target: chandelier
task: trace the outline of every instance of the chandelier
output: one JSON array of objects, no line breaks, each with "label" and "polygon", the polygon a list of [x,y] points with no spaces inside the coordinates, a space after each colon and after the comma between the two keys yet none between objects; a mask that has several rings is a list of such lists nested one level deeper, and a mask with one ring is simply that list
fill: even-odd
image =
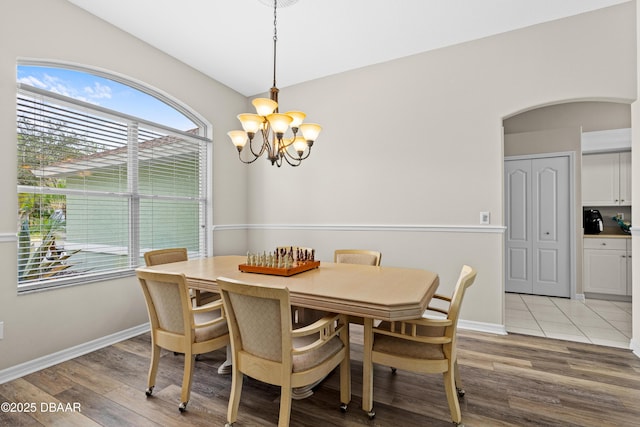
[{"label": "chandelier", "polygon": [[[277,0],[273,0],[274,18],[273,47],[273,85],[270,91],[270,98],[257,98],[252,101],[257,113],[244,113],[237,116],[244,130],[234,130],[227,133],[238,152],[239,159],[244,163],[249,164],[254,162],[265,153],[271,164],[280,167],[283,163],[283,158],[290,166],[299,166],[303,160],[309,157],[311,149],[321,130],[321,126],[314,123],[302,123],[307,115],[300,111],[290,111],[283,113],[278,112],[278,94],[279,90],[276,86],[276,56],[277,34]],[[251,157],[247,160],[243,159],[242,152],[248,142]],[[261,137],[261,144],[255,141],[258,133]],[[295,3],[290,0],[285,6]],[[290,128],[289,136],[285,136]]]}]

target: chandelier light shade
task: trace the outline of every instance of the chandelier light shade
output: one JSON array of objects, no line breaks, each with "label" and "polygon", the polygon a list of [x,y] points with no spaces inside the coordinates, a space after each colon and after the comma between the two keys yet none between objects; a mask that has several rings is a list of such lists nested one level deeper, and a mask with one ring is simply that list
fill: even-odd
[{"label": "chandelier light shade", "polygon": [[[307,115],[301,111],[290,111],[283,113],[278,112],[278,94],[279,90],[276,86],[277,14],[278,0],[273,0],[274,13],[273,60],[273,85],[270,91],[270,98],[257,98],[251,101],[257,113],[244,113],[237,116],[243,130],[234,130],[227,133],[231,141],[237,149],[240,160],[244,163],[252,163],[265,154],[271,164],[280,167],[284,161],[291,166],[299,166],[303,160],[309,157],[311,149],[321,130],[321,126],[314,123],[302,123]],[[284,7],[294,3],[295,1],[280,0],[285,2]],[[266,0],[260,0],[263,4]],[[248,150],[244,149],[248,144]]]}]

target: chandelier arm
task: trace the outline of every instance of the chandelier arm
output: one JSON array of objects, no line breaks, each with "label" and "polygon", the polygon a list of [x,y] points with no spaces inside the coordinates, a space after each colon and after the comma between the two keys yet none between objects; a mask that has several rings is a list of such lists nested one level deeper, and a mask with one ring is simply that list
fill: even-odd
[{"label": "chandelier arm", "polygon": [[306,150],[307,152],[305,156],[300,157],[300,160],[304,160],[308,158],[310,155],[311,151],[311,147],[308,146],[307,150]]},{"label": "chandelier arm", "polygon": [[265,149],[264,144],[263,144],[259,153],[257,153],[255,152],[252,144],[253,144],[253,140],[252,139],[249,143],[249,146],[251,154],[255,157],[259,157],[264,153]]},{"label": "chandelier arm", "polygon": [[[287,149],[284,150],[284,152],[287,156],[293,160],[300,162],[300,161],[304,160],[309,157],[311,151],[311,147],[307,145],[306,154],[307,155],[302,156],[298,155],[294,155]],[[294,152],[297,154],[297,151]]]},{"label": "chandelier arm", "polygon": [[[299,166],[302,163],[299,161],[295,161],[297,162],[293,163],[289,160],[289,156],[282,156],[290,166],[295,167]],[[297,160],[296,158],[295,160]]]},{"label": "chandelier arm", "polygon": [[246,164],[250,164],[256,161],[259,157],[260,156],[253,156],[255,157],[251,160],[247,161],[243,160],[241,156],[241,152],[239,151],[238,153],[239,159],[242,163]]},{"label": "chandelier arm", "polygon": [[302,159],[296,156],[294,156],[290,153],[288,149],[284,148],[281,152],[283,154],[279,157],[286,159],[284,160],[290,165],[294,167],[299,166],[300,164]]},{"label": "chandelier arm", "polygon": [[264,153],[266,148],[265,145],[264,141],[266,141],[266,136],[265,138],[264,130],[261,130],[262,136],[262,140],[263,140],[261,148],[259,153],[256,153],[252,144],[254,139],[255,139],[255,134],[254,137],[249,142],[249,147],[251,152],[253,156],[258,157],[259,157]]}]

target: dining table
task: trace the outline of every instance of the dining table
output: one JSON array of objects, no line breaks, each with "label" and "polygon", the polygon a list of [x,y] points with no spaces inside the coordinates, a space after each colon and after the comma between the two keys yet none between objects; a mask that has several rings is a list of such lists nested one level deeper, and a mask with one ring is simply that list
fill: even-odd
[{"label": "dining table", "polygon": [[[422,316],[440,283],[437,273],[423,269],[386,266],[373,266],[342,263],[322,262],[315,268],[292,275],[263,274],[241,271],[240,266],[246,264],[247,256],[228,255],[201,258],[140,268],[151,271],[184,274],[190,288],[219,293],[216,280],[222,277],[250,284],[283,287],[288,287],[291,305],[364,318],[364,349],[370,348],[373,337],[372,329],[374,319],[388,321],[414,319]],[[373,377],[364,371],[362,409],[369,412],[372,402]],[[230,363],[230,357],[218,372],[223,372]],[[363,357],[366,365],[370,356],[366,350]]]}]

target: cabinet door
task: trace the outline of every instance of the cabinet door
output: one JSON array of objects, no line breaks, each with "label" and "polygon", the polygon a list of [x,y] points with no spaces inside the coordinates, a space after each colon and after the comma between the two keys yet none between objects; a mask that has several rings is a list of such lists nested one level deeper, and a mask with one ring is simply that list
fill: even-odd
[{"label": "cabinet door", "polygon": [[631,206],[631,199],[632,201],[631,190],[632,183],[631,176],[631,152],[623,152],[618,154],[620,159],[619,166],[620,175],[619,179],[620,183],[619,185],[620,195],[620,205],[627,206]]},{"label": "cabinet door", "polygon": [[606,294],[627,295],[627,250],[616,250],[584,249],[584,292],[590,292]]},{"label": "cabinet door", "polygon": [[619,204],[619,162],[619,153],[607,153],[605,154],[590,154],[582,156],[582,204],[585,206],[610,206]]},{"label": "cabinet door", "polygon": [[627,295],[630,296],[632,295],[632,285],[633,287],[632,278],[632,243],[631,239],[627,239],[627,277]]}]

